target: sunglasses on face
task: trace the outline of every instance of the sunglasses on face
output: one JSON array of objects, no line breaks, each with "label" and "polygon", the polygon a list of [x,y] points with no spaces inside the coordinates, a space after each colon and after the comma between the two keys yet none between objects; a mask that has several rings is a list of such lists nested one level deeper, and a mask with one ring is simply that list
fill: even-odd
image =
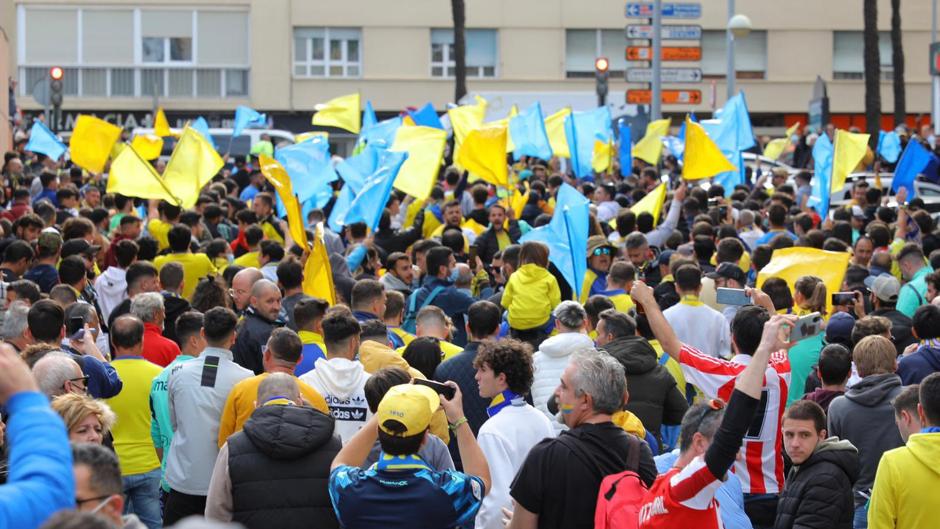
[{"label": "sunglasses on face", "polygon": [[597,256],[606,255],[610,256],[612,252],[611,248],[607,247],[601,247],[594,250],[592,255]]}]

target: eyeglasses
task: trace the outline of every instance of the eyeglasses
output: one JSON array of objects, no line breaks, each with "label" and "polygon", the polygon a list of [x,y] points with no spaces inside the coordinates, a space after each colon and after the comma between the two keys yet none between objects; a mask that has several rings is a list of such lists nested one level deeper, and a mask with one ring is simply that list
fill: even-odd
[{"label": "eyeglasses", "polygon": [[607,255],[611,255],[612,251],[610,247],[601,247],[597,248],[594,250],[592,255],[596,256]]},{"label": "eyeglasses", "polygon": [[700,417],[695,422],[695,427],[693,431],[696,432],[700,431],[703,423],[710,416],[719,412],[724,409],[726,405],[725,402],[720,399],[709,399],[703,402],[702,410]]},{"label": "eyeglasses", "polygon": [[82,389],[86,389],[89,378],[90,378],[89,375],[83,375],[85,376],[75,378],[71,378],[67,380],[70,382],[75,383],[81,380],[82,384]]},{"label": "eyeglasses", "polygon": [[82,504],[95,501],[100,501],[110,497],[111,493],[106,495],[96,497],[83,499],[79,498],[75,498],[76,507],[81,507]]}]

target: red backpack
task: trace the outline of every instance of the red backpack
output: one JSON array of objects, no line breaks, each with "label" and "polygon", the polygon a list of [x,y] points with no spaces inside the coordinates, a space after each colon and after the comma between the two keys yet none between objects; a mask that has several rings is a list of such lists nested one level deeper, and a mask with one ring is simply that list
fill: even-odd
[{"label": "red backpack", "polygon": [[[605,476],[599,488],[595,512],[595,529],[639,529],[639,511],[648,489],[635,471],[627,470],[622,472]],[[638,469],[641,447],[644,442],[632,434],[627,434],[629,439],[629,449],[626,463],[628,468]],[[599,468],[591,457],[575,442],[571,442],[563,435],[557,438],[571,449],[579,459],[590,461],[595,469]]]}]

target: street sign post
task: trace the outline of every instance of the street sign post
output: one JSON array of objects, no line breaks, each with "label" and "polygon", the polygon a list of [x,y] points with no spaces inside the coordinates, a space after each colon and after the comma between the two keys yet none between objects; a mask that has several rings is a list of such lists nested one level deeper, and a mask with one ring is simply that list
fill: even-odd
[{"label": "street sign post", "polygon": [[[661,59],[664,61],[701,61],[701,47],[691,46],[674,46],[672,47],[662,47]],[[652,60],[652,48],[643,46],[628,46],[626,49],[626,59],[629,61],[648,61]]]},{"label": "street sign post", "polygon": [[[700,40],[702,37],[702,27],[699,25],[662,25],[661,35],[663,40]],[[625,31],[627,39],[652,39],[654,34],[653,25],[647,24],[627,25]]]},{"label": "street sign post", "polygon": [[[661,100],[663,104],[681,104],[696,105],[701,103],[702,97],[700,90],[663,90]],[[627,91],[626,98],[628,104],[650,104],[652,99],[652,91],[643,89],[631,89]]]},{"label": "street sign post", "polygon": [[[661,75],[662,82],[671,83],[698,83],[702,81],[703,77],[701,68],[661,68]],[[627,82],[636,83],[646,83],[652,81],[653,72],[651,68],[627,68],[625,78]]]},{"label": "street sign post", "polygon": [[[663,3],[661,14],[662,18],[685,19],[697,19],[701,17],[702,13],[702,8],[701,3]],[[653,18],[654,4],[645,2],[628,2],[625,8],[625,16],[629,18]]]}]

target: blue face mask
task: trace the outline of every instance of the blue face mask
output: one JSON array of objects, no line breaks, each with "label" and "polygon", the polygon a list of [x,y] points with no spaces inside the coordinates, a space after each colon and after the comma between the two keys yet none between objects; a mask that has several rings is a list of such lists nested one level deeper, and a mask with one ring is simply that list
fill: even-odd
[{"label": "blue face mask", "polygon": [[456,282],[459,276],[459,273],[457,268],[456,267],[452,269],[448,277],[448,281],[451,282]]}]

